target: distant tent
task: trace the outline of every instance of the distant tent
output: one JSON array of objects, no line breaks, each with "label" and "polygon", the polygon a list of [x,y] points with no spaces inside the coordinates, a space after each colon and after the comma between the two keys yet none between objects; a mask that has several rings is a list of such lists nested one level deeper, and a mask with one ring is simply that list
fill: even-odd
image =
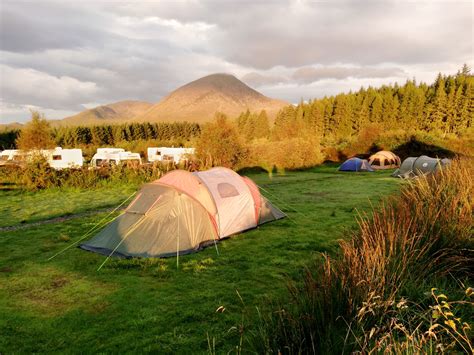
[{"label": "distant tent", "polygon": [[82,249],[106,255],[126,257],[162,257],[185,254],[196,251],[216,240],[253,228],[261,224],[287,216],[261,195],[256,184],[251,180],[225,168],[214,168],[207,171],[193,173],[182,170],[176,170],[167,174],[160,179],[145,185],[123,214],[111,223],[91,240],[81,245]]},{"label": "distant tent", "polygon": [[405,159],[399,168],[391,175],[395,177],[406,178],[410,178],[428,174],[436,171],[442,167],[450,164],[451,160],[446,158],[444,159],[433,158],[423,155],[419,157],[410,157]]},{"label": "distant tent", "polygon": [[347,160],[340,166],[338,170],[341,171],[369,172],[373,172],[374,171],[371,167],[367,160],[358,158],[351,158]]},{"label": "distant tent", "polygon": [[393,169],[399,167],[401,162],[399,157],[393,153],[388,151],[379,151],[369,157],[369,163],[373,169],[377,170],[388,169]]}]

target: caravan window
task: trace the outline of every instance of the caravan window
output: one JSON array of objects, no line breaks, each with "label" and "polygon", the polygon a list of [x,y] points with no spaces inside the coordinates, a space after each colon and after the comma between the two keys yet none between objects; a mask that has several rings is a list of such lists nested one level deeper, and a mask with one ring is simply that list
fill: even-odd
[{"label": "caravan window", "polygon": [[236,188],[232,185],[228,183],[219,183],[217,186],[217,187],[220,197],[225,198],[232,197],[240,195],[239,194]]},{"label": "caravan window", "polygon": [[9,157],[8,155],[4,155],[0,156],[0,161],[7,161]]},{"label": "caravan window", "polygon": [[53,155],[52,158],[54,160],[62,160],[62,156],[60,155]]},{"label": "caravan window", "polygon": [[172,155],[164,155],[162,159],[162,160],[167,161],[172,161],[174,160],[174,156]]}]

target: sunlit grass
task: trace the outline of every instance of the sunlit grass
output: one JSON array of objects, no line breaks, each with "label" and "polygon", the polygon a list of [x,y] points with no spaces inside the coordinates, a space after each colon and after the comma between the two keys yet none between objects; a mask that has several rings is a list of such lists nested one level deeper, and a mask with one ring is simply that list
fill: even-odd
[{"label": "sunlit grass", "polygon": [[[367,174],[338,173],[335,166],[324,166],[301,172],[290,172],[284,175],[251,174],[251,178],[264,188],[269,199],[288,214],[289,218],[274,222],[218,243],[218,255],[213,245],[198,253],[180,257],[178,270],[175,259],[111,260],[99,272],[95,271],[105,257],[74,248],[48,262],[48,258],[77,240],[106,214],[104,213],[21,230],[0,233],[0,346],[1,352],[36,352],[81,350],[87,352],[107,351],[204,352],[208,349],[208,335],[216,340],[216,350],[226,352],[239,342],[240,333],[234,329],[242,317],[242,299],[245,303],[244,311],[253,309],[267,298],[285,295],[287,279],[298,277],[306,263],[320,252],[334,253],[338,249],[337,240],[343,236],[342,231],[356,228],[355,217],[359,211],[367,211],[382,198],[398,191],[400,180],[389,178],[390,171]],[[124,199],[135,186],[89,191],[58,190],[27,194],[21,199],[13,193],[1,192],[1,209],[13,216],[19,205],[37,213],[37,219],[54,217],[61,213],[61,208],[55,206],[58,199],[74,213],[112,204]],[[3,225],[20,223],[22,219],[14,217],[10,221],[0,220]]]}]

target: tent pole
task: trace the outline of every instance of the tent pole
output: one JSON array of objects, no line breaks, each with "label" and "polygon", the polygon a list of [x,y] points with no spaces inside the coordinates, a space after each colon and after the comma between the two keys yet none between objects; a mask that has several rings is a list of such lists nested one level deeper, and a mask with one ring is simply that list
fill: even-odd
[{"label": "tent pole", "polygon": [[216,240],[216,238],[214,238],[214,243],[217,255],[220,256]]},{"label": "tent pole", "polygon": [[179,218],[178,221],[178,228],[177,243],[177,247],[176,254],[177,258],[176,259],[177,263],[176,266],[178,271],[179,267],[179,235],[180,231],[179,224]]},{"label": "tent pole", "polygon": [[180,228],[180,224],[179,217],[181,213],[181,195],[178,191],[179,203],[179,208],[177,222],[178,220],[177,237],[177,242],[176,259],[176,263],[177,271],[179,268],[179,244]]}]

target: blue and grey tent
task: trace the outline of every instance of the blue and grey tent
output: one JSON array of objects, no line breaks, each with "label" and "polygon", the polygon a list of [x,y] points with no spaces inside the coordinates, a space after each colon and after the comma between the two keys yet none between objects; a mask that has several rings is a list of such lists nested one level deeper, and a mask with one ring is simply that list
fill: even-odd
[{"label": "blue and grey tent", "polygon": [[367,160],[358,158],[351,158],[347,160],[339,167],[338,171],[342,171],[363,172],[372,172],[374,171]]}]

